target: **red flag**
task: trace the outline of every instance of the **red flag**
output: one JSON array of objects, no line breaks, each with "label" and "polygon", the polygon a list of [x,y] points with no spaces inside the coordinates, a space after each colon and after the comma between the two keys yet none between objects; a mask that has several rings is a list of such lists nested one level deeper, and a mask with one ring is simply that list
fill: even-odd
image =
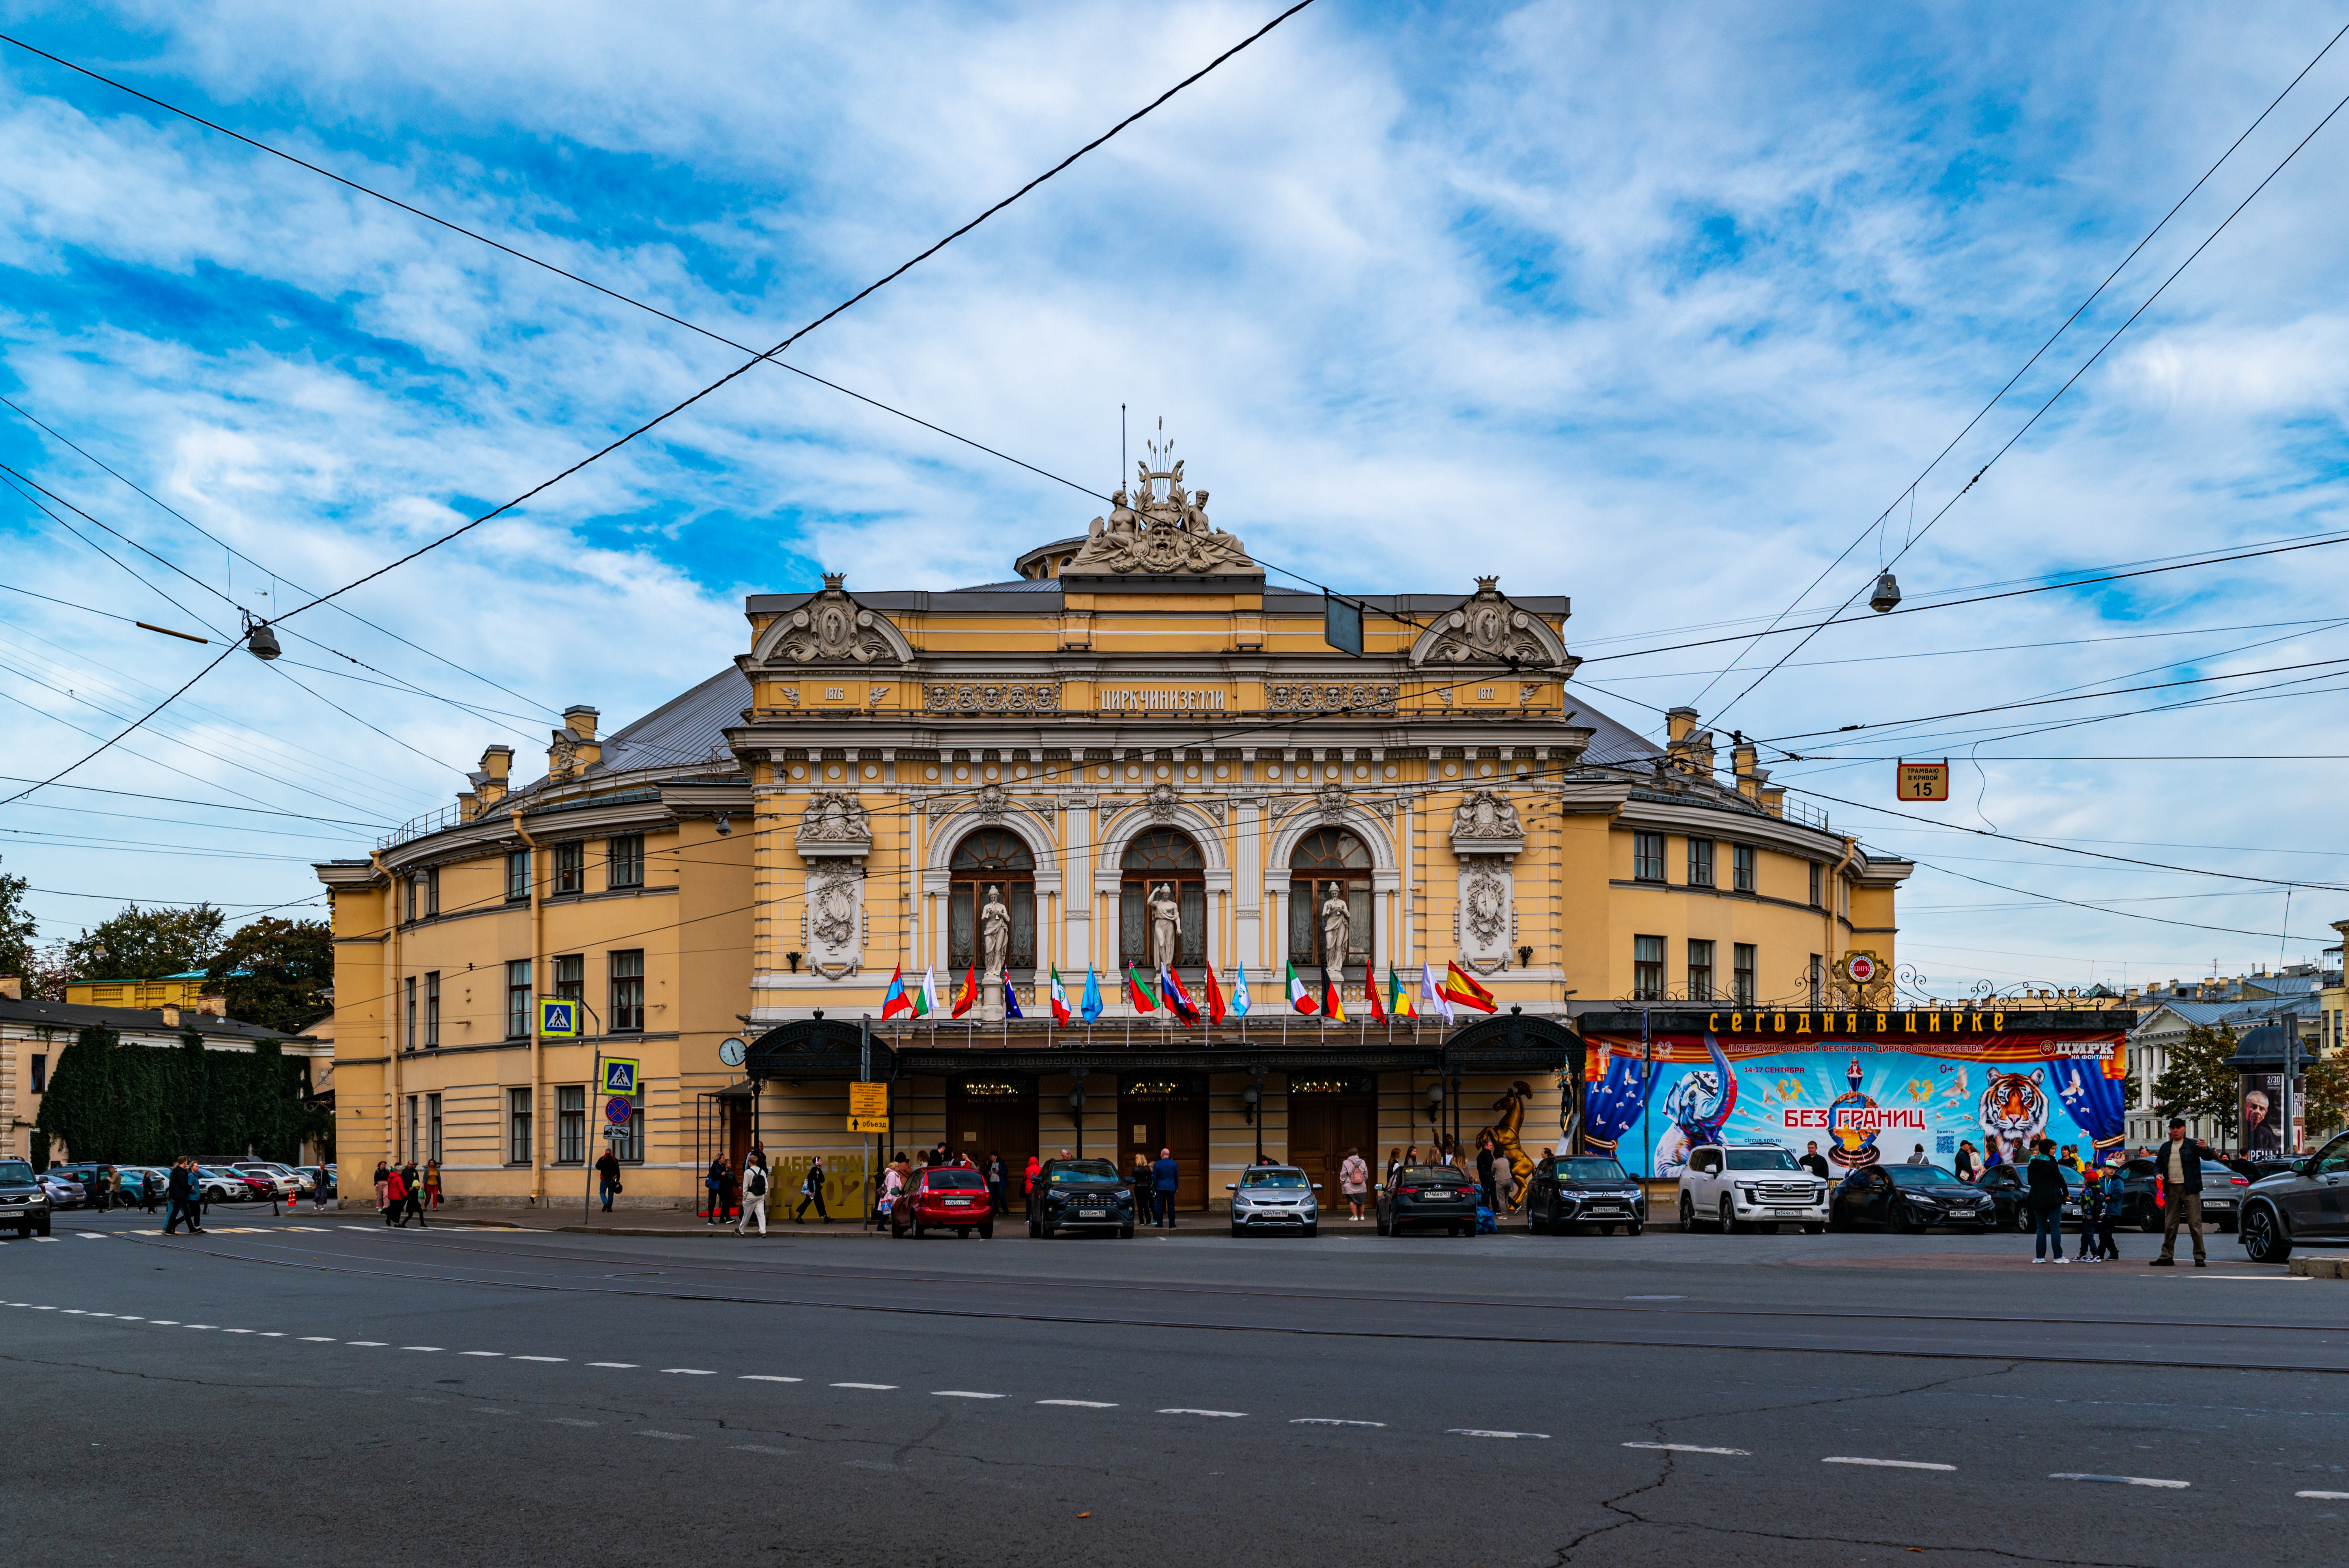
[{"label": "red flag", "polygon": [[1369,1021],[1384,1023],[1387,1020],[1387,1015],[1380,995],[1380,988],[1374,973],[1366,971],[1365,996],[1369,1005]]},{"label": "red flag", "polygon": [[1220,1023],[1226,1015],[1226,1008],[1221,989],[1211,965],[1203,965],[1207,1007],[1208,1023]]},{"label": "red flag", "polygon": [[975,965],[967,973],[966,980],[953,1000],[950,1016],[958,1019],[970,1010],[978,999]]}]

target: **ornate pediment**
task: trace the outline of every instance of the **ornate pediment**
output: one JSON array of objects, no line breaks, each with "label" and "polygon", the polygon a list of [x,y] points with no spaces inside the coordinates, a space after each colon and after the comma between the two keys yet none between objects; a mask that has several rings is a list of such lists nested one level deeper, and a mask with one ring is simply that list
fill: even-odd
[{"label": "ornate pediment", "polygon": [[870,854],[874,843],[869,814],[852,793],[835,791],[821,794],[812,800],[803,815],[795,837],[795,848],[803,859],[864,857]]},{"label": "ornate pediment", "polygon": [[1570,662],[1561,639],[1541,617],[1514,607],[1497,589],[1498,577],[1477,577],[1477,593],[1452,610],[1439,615],[1412,647],[1412,665],[1487,664],[1513,661],[1526,669],[1545,669]]},{"label": "ornate pediment", "polygon": [[1515,856],[1524,849],[1524,832],[1519,814],[1504,793],[1482,788],[1469,793],[1456,807],[1450,838],[1456,856]]},{"label": "ornate pediment", "polygon": [[1062,572],[1063,576],[1094,575],[1132,576],[1226,575],[1262,577],[1263,568],[1247,556],[1245,545],[1234,535],[1213,526],[1206,514],[1207,491],[1187,492],[1184,485],[1184,462],[1177,459],[1163,469],[1152,465],[1171,456],[1172,442],[1150,441],[1150,457],[1137,462],[1137,487],[1116,492],[1109,516],[1092,519],[1085,543]]},{"label": "ornate pediment", "polygon": [[910,663],[914,656],[910,642],[886,617],[864,607],[843,590],[844,575],[826,573],[823,591],[769,624],[750,651],[751,664],[776,667],[819,665],[891,667]]}]

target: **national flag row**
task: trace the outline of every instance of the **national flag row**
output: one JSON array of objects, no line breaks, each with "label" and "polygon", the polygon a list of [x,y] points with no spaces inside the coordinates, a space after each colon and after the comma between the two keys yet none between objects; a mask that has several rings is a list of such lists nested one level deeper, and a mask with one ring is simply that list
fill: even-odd
[{"label": "national flag row", "polygon": [[[1128,1004],[1138,1014],[1166,1009],[1185,1025],[1248,1015],[1250,997],[1245,966],[1235,967],[1228,1000],[1212,965],[1203,965],[1202,998],[1195,998],[1174,970],[1164,965],[1149,975],[1138,966],[1128,966],[1121,978]],[[1391,965],[1384,988],[1372,981],[1364,987],[1369,1023],[1417,1017],[1423,1000],[1452,1023],[1456,1007],[1490,1014],[1498,1007],[1493,994],[1453,961],[1441,981],[1424,961],[1416,986]],[[978,1003],[981,988],[974,964],[944,1010],[938,997],[934,971],[926,969],[916,986],[907,986],[901,963],[894,972],[883,1000],[883,1021],[905,1012],[921,1019],[946,1011],[950,1018],[961,1019]],[[1350,1022],[1339,983],[1329,969],[1321,969],[1318,986],[1309,986],[1292,961],[1286,971],[1287,1000],[1295,1012],[1341,1023]],[[1106,1011],[1099,973],[1089,966],[1081,999],[1073,1010],[1056,966],[1050,970],[1049,992],[1053,1020],[1062,1027],[1080,1015],[1090,1025]],[[1025,1017],[1008,971],[988,983],[999,984],[1006,1018]]]}]

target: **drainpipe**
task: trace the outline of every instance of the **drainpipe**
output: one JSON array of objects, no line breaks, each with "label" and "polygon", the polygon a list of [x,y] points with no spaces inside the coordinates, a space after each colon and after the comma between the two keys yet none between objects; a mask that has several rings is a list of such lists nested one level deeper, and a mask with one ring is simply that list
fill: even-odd
[{"label": "drainpipe", "polygon": [[543,938],[543,879],[535,859],[540,847],[523,825],[522,808],[515,806],[509,813],[513,827],[526,846],[529,862],[531,901],[531,981],[529,1001],[530,1047],[530,1092],[533,1119],[531,1147],[530,1200],[534,1206],[543,1196],[542,1138],[542,1042],[537,998],[540,993]]},{"label": "drainpipe", "polygon": [[[1843,840],[1845,853],[1833,868],[1826,891],[1825,912],[1826,934],[1824,961],[1831,974],[1837,953],[1837,906],[1843,898],[1843,876],[1857,856],[1857,839],[1847,836]],[[1823,999],[1826,976],[1821,975]]]},{"label": "drainpipe", "polygon": [[399,1012],[398,979],[401,912],[398,895],[398,878],[385,867],[378,851],[369,851],[369,859],[377,872],[385,877],[388,939],[385,949],[383,992],[384,1036],[390,1091],[387,1105],[386,1147],[395,1167],[398,1162],[398,1111],[403,1085],[403,1072],[398,1036]]}]

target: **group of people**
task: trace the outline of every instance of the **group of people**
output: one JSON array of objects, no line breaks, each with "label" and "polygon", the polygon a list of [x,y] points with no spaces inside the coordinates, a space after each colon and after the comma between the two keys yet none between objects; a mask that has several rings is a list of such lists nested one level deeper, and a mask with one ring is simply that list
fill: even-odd
[{"label": "group of people", "polygon": [[426,1210],[441,1207],[440,1171],[437,1161],[428,1161],[421,1172],[412,1159],[396,1167],[379,1161],[375,1171],[374,1181],[378,1208],[388,1226],[403,1229],[412,1216],[419,1228],[426,1228]]},{"label": "group of people", "polygon": [[[723,1156],[714,1156],[703,1178],[706,1223],[715,1227],[733,1218],[738,1234],[746,1234],[754,1220],[760,1235],[767,1235],[767,1206],[775,1175],[762,1142],[754,1140],[737,1170]],[[812,1156],[798,1189],[799,1201],[790,1219],[800,1223],[812,1205],[823,1224],[833,1223],[826,1203],[827,1175],[821,1154]],[[605,1212],[612,1210],[612,1199],[621,1191],[620,1168],[617,1159],[608,1149],[597,1164]]]}]

